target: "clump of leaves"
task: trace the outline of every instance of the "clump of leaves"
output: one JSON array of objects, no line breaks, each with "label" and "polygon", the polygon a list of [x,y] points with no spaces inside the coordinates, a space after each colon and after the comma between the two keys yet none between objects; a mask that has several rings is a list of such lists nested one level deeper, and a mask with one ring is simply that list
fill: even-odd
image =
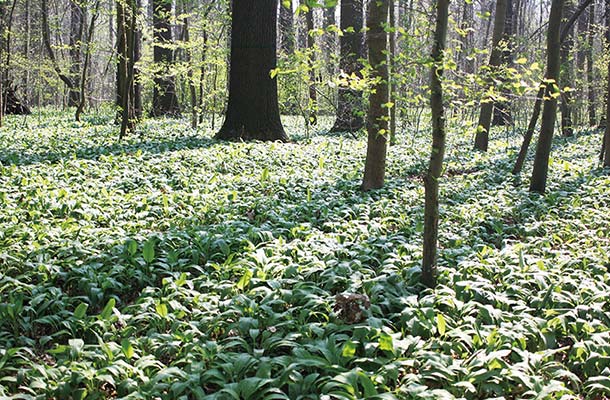
[{"label": "clump of leaves", "polygon": [[[526,183],[508,178],[517,143],[495,140],[489,154],[472,153],[464,138],[452,134],[443,194],[439,288],[430,292],[419,285],[423,203],[422,173],[427,157],[427,136],[400,137],[389,153],[387,188],[372,194],[357,190],[366,146],[364,138],[317,136],[288,145],[269,143],[218,143],[209,133],[190,131],[184,121],[149,121],[141,127],[146,136],[116,143],[116,130],[109,115],[74,125],[69,116],[49,113],[26,122],[9,116],[0,132],[0,327],[0,397],[39,398],[288,398],[602,398],[609,395],[610,341],[607,295],[610,290],[609,250],[610,180],[606,172],[595,169],[597,136],[587,132],[557,140],[547,196],[529,194]],[[297,119],[286,119],[286,127],[303,125]]]}]

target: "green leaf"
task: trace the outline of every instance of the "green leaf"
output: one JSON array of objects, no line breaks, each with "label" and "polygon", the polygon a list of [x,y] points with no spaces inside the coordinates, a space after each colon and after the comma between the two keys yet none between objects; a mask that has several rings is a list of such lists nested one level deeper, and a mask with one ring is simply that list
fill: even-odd
[{"label": "green leaf", "polygon": [[144,260],[148,263],[150,263],[154,260],[155,256],[155,239],[151,238],[144,243],[143,248],[143,256]]},{"label": "green leaf", "polygon": [[251,270],[246,270],[240,279],[237,283],[237,288],[241,290],[243,290],[249,285],[250,281],[253,276],[253,274]]},{"label": "green leaf", "polygon": [[158,315],[162,317],[162,318],[166,318],[169,314],[167,305],[163,303],[160,303],[155,305],[155,309]]},{"label": "green leaf", "polygon": [[123,339],[121,342],[121,349],[123,353],[127,359],[131,359],[134,355],[134,349],[129,339]]},{"label": "green leaf", "polygon": [[115,307],[116,301],[114,298],[110,298],[100,314],[99,317],[102,320],[108,320],[112,315],[114,307]]},{"label": "green leaf", "polygon": [[356,343],[352,341],[348,340],[344,345],[342,349],[342,356],[345,357],[350,358],[355,356],[356,352]]},{"label": "green leaf", "polygon": [[394,347],[393,340],[392,336],[384,332],[381,332],[379,336],[379,348],[382,350],[393,352],[394,351]]},{"label": "green leaf", "polygon": [[443,315],[439,313],[438,315],[437,313],[437,328],[438,332],[441,337],[445,335],[446,329],[446,323],[445,319]]},{"label": "green leaf", "polygon": [[74,312],[74,317],[79,320],[81,320],[85,317],[87,309],[88,309],[88,304],[84,303],[80,303],[76,308]]}]

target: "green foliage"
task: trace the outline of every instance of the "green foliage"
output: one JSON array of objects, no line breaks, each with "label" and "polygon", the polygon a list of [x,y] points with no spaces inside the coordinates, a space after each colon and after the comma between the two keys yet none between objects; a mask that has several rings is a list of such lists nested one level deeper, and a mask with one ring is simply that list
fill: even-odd
[{"label": "green foliage", "polygon": [[[551,187],[546,197],[529,194],[526,183],[507,179],[516,147],[493,142],[489,154],[473,153],[461,137],[451,143],[443,192],[439,288],[433,292],[419,286],[424,185],[420,179],[427,157],[427,136],[404,139],[390,149],[387,188],[373,194],[358,191],[366,144],[363,139],[318,136],[291,144],[259,143],[220,143],[190,130],[179,121],[147,121],[142,128],[146,137],[116,144],[112,116],[91,117],[87,123],[75,124],[65,115],[41,115],[40,120],[9,117],[0,132],[0,338],[0,395],[27,398],[293,399],[326,398],[602,398],[609,395],[610,333],[608,316],[610,181],[607,174],[592,169],[599,137],[585,131],[570,139],[560,139],[551,168]],[[345,324],[335,309],[336,294],[364,294],[371,301],[361,323]]]}]

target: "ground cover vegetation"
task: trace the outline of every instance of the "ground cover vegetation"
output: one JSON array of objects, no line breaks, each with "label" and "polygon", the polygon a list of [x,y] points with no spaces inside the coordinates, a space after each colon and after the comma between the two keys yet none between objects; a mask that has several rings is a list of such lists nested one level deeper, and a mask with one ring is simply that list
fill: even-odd
[{"label": "ground cover vegetation", "polygon": [[[517,151],[516,141],[506,142],[503,134],[492,140],[489,152],[464,151],[466,137],[453,136],[448,146],[446,177],[441,184],[442,197],[438,286],[433,291],[420,283],[426,136],[402,137],[389,149],[387,186],[376,192],[359,191],[366,140],[336,135],[299,136],[293,144],[216,142],[208,132],[189,130],[186,122],[149,120],[143,127],[147,140],[132,138],[117,144],[110,114],[71,123],[66,116],[43,112],[37,117],[12,117],[2,130],[0,245],[0,395],[21,398],[389,398],[604,398],[610,388],[610,331],[608,327],[610,178],[604,171],[595,169],[597,133],[585,129],[558,141],[550,169],[552,183],[546,196],[528,192],[526,182],[508,176]],[[292,119],[283,124],[296,133],[299,123]]]},{"label": "ground cover vegetation", "polygon": [[254,399],[459,398],[606,399],[610,396],[609,222],[610,110],[610,0],[453,0],[0,0],[0,398],[29,399]]}]

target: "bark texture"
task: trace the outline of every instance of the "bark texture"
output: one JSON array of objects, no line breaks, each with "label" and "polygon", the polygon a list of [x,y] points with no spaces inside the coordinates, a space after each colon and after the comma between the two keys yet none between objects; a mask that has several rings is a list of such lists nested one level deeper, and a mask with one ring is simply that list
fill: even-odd
[{"label": "bark texture", "polygon": [[363,182],[361,188],[365,190],[377,189],[383,187],[384,182],[388,133],[388,108],[389,96],[388,83],[389,77],[387,57],[388,41],[388,36],[384,28],[388,18],[390,0],[377,0],[370,3],[367,24],[367,39],[369,63],[373,69],[372,78],[378,79],[371,89],[367,119],[367,131],[368,135],[367,152]]},{"label": "bark texture", "polygon": [[153,103],[151,113],[152,116],[180,116],[180,107],[176,93],[175,80],[171,70],[174,59],[174,52],[171,46],[173,42],[172,28],[170,23],[172,11],[172,0],[152,0],[153,8],[154,45],[153,54],[157,70],[153,95]]},{"label": "bark texture", "polygon": [[537,146],[536,153],[530,186],[530,191],[535,192],[544,193],[546,189],[547,178],[548,174],[548,165],[551,149],[556,119],[557,103],[557,94],[559,89],[557,85],[560,69],[560,34],[562,14],[565,0],[552,0],[547,36],[547,70],[545,79],[546,85],[545,95],[542,116],[542,122],[539,140]]},{"label": "bark texture", "polygon": [[[344,34],[339,38],[340,44],[340,56],[339,67],[344,77],[349,81],[352,74],[359,76],[362,65],[358,60],[364,56],[363,39],[363,0],[342,0],[340,8],[340,27]],[[362,98],[362,92],[350,88],[348,84],[340,87],[338,91],[337,118],[330,132],[354,132],[360,130],[364,125],[364,110]]]},{"label": "bark texture", "polygon": [[277,80],[269,75],[276,67],[276,30],[277,0],[234,0],[232,28],[229,93],[229,98],[225,121],[215,138],[226,140],[288,140],[280,119],[277,91]]},{"label": "bark texture", "polygon": [[[497,0],[495,11],[494,25],[492,39],[492,48],[488,65],[488,69],[487,73],[493,75],[501,64],[502,60],[502,50],[500,47],[500,43],[503,37],[508,5],[508,0]],[[475,140],[475,149],[481,151],[488,151],[489,132],[491,124],[493,109],[494,106],[492,97],[486,96],[481,102],[481,106]],[[491,77],[488,80],[488,84],[492,84]]]},{"label": "bark texture", "polygon": [[443,73],[443,56],[447,33],[449,0],[437,0],[436,5],[437,9],[436,24],[432,54],[434,62],[431,71],[431,82],[430,87],[431,91],[432,133],[432,147],[428,170],[424,180],[425,188],[425,203],[422,271],[422,283],[429,287],[436,287],[437,273],[437,250],[439,215],[439,182],[442,172],[444,158],[446,134],[445,127],[445,115],[443,103],[442,77]]}]

